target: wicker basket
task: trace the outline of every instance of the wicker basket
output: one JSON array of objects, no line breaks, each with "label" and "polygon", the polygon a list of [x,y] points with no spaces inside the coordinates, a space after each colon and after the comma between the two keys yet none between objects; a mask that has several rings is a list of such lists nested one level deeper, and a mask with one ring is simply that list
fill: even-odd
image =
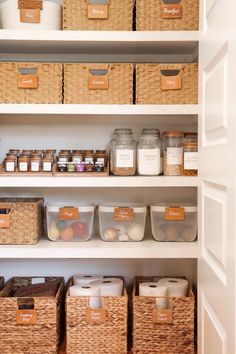
[{"label": "wicker basket", "polygon": [[[95,30],[118,31],[132,31],[133,21],[133,0],[108,0],[106,4],[101,7],[101,5],[97,5],[96,7],[92,8],[91,1],[87,0],[64,0],[63,19],[63,30]],[[95,16],[92,14],[96,11],[102,15]],[[104,18],[96,18],[100,16]]]},{"label": "wicker basket", "polygon": [[136,64],[136,104],[198,104],[198,64]]},{"label": "wicker basket", "polygon": [[64,64],[64,104],[133,104],[133,64]]},{"label": "wicker basket", "polygon": [[57,104],[62,103],[62,64],[38,63],[8,62],[2,62],[0,65],[0,103],[23,103],[34,104],[38,103]]},{"label": "wicker basket", "polygon": [[[124,291],[124,295],[119,297],[103,297],[103,307],[106,311],[106,319],[105,323],[94,324],[86,322],[86,316],[89,309],[89,297],[69,297],[69,289],[66,298],[66,330],[67,354],[83,354],[87,353],[106,354],[127,354],[127,332],[128,300],[125,288]],[[72,280],[69,285],[70,287],[72,284]]]},{"label": "wicker basket", "polygon": [[39,240],[42,235],[43,231],[43,199],[6,199],[0,198],[0,244],[36,244]]},{"label": "wicker basket", "polygon": [[133,354],[143,353],[162,354],[194,354],[194,308],[195,304],[194,297],[192,290],[190,288],[188,297],[173,297],[169,298],[172,305],[172,313],[170,312],[169,324],[165,323],[158,323],[155,321],[153,316],[156,309],[156,297],[138,297],[138,287],[141,282],[152,281],[159,277],[137,277],[135,280],[135,284],[133,292]]},{"label": "wicker basket", "polygon": [[[22,286],[30,285],[33,278],[25,277],[23,278],[13,278],[8,281],[0,295],[0,332],[1,354],[54,354],[59,353],[59,349],[62,335],[61,330],[61,315],[63,300],[64,279],[60,277],[50,278],[45,278],[45,282],[54,281],[58,281],[58,289],[55,297],[34,297],[28,298],[12,297],[13,291]],[[28,324],[23,324],[18,320],[28,315],[30,319]],[[32,310],[21,310],[25,307],[24,302],[28,307],[30,302]]]},{"label": "wicker basket", "polygon": [[172,4],[167,4],[168,0],[136,0],[136,31],[182,31],[186,30],[190,31],[199,30],[199,0],[181,0],[180,3]]}]

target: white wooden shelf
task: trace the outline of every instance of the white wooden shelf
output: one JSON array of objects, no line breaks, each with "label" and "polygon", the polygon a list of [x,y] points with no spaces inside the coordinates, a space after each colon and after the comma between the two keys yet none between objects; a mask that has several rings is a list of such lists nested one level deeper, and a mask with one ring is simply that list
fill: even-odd
[{"label": "white wooden shelf", "polygon": [[199,247],[197,242],[181,243],[160,243],[153,240],[144,240],[140,242],[105,242],[97,239],[86,242],[77,243],[54,242],[47,240],[40,240],[37,245],[24,245],[10,246],[6,245],[0,246],[0,259],[81,259],[155,259],[176,258],[180,259],[185,258],[191,259],[194,258],[198,258]]},{"label": "white wooden shelf", "polygon": [[106,177],[71,177],[67,176],[63,177],[48,177],[44,176],[32,177],[28,177],[0,176],[0,188],[11,187],[17,188],[18,187],[28,188],[29,187],[68,188],[91,187],[112,187],[123,188],[130,187],[128,188],[139,187],[198,187],[199,183],[199,177],[187,177],[183,176],[177,177],[160,176],[148,177],[137,176],[123,177],[110,176]]},{"label": "white wooden shelf", "polygon": [[91,53],[102,54],[118,53],[127,54],[152,54],[156,53],[161,54],[170,54],[174,52],[177,54],[192,54],[197,49],[198,45],[199,35],[198,31],[162,31],[158,32],[154,31],[137,32],[125,31],[30,31],[8,30],[0,30],[0,53],[42,53],[46,51],[50,53],[80,53],[93,54]]}]

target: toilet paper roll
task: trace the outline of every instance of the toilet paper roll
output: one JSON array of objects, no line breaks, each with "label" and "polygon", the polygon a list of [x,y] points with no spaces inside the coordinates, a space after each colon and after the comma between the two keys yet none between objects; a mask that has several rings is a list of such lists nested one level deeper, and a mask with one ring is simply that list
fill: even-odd
[{"label": "toilet paper roll", "polygon": [[104,278],[101,280],[95,281],[90,284],[93,284],[98,285],[100,288],[100,295],[103,296],[121,296],[123,292],[123,282],[121,279],[117,278]]},{"label": "toilet paper roll", "polygon": [[100,288],[99,286],[92,284],[88,285],[75,285],[69,288],[70,296],[75,297],[81,297],[85,296],[86,297],[90,297],[89,302],[90,307],[93,308],[99,308],[101,307]]},{"label": "toilet paper roll", "polygon": [[154,282],[147,282],[143,283],[140,283],[139,286],[139,296],[155,297],[159,297],[160,295],[160,298],[156,298],[156,304],[157,308],[161,308],[164,309],[168,307],[168,299],[166,298],[164,298],[168,296],[168,290],[167,286]]},{"label": "toilet paper roll", "polygon": [[166,286],[168,289],[168,296],[173,297],[186,297],[188,293],[188,282],[186,279],[174,278],[163,278],[158,281],[158,284]]},{"label": "toilet paper roll", "polygon": [[74,275],[73,278],[73,284],[76,285],[87,285],[94,281],[98,280],[102,280],[103,278],[102,276],[92,275]]}]

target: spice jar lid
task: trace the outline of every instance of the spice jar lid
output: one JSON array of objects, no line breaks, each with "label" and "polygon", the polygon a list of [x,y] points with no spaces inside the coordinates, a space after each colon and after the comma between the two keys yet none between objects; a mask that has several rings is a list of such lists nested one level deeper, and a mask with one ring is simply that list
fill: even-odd
[{"label": "spice jar lid", "polygon": [[184,132],[178,131],[167,131],[163,133],[163,136],[172,137],[184,137]]},{"label": "spice jar lid", "polygon": [[85,155],[94,154],[94,150],[85,150],[84,153]]},{"label": "spice jar lid", "polygon": [[39,156],[33,156],[32,155],[31,160],[37,161],[41,160],[41,157]]}]

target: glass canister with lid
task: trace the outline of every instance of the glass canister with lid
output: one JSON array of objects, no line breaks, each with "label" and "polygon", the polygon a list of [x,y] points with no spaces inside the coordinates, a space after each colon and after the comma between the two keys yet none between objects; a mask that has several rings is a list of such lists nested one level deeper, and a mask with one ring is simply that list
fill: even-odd
[{"label": "glass canister with lid", "polygon": [[179,131],[168,131],[163,134],[164,152],[164,175],[167,176],[180,176],[182,175],[183,167],[183,149],[184,133]]},{"label": "glass canister with lid", "polygon": [[136,143],[134,139],[133,135],[127,134],[121,134],[115,138],[112,151],[113,163],[112,161],[113,169],[113,174],[117,176],[130,176],[135,175],[136,169]]},{"label": "glass canister with lid", "polygon": [[143,135],[139,137],[139,142],[137,150],[137,164],[138,174],[141,175],[159,175],[161,172],[161,149],[160,142],[157,136],[153,135]]},{"label": "glass canister with lid", "polygon": [[126,128],[118,128],[114,130],[112,138],[109,145],[110,164],[110,170],[112,174],[113,172],[113,166],[114,158],[113,154],[114,150],[114,145],[117,137],[121,136],[122,135],[128,135],[132,136],[133,132],[132,133],[132,129]]},{"label": "glass canister with lid", "polygon": [[198,144],[196,143],[185,143],[183,147],[183,175],[186,176],[197,176],[198,174]]}]

